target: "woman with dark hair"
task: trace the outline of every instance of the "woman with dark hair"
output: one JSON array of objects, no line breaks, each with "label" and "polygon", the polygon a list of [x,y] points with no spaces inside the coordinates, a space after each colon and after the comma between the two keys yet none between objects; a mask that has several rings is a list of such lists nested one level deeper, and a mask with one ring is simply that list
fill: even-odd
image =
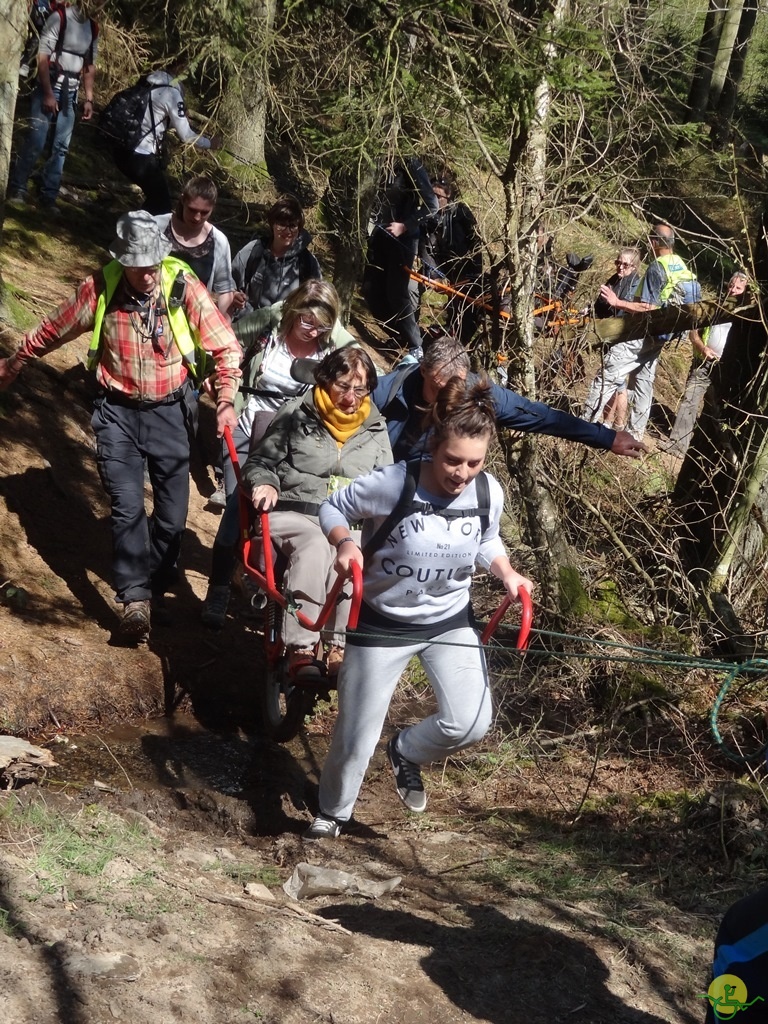
[{"label": "woman with dark hair", "polygon": [[[392,462],[386,425],[369,397],[376,382],[376,369],[364,349],[349,346],[326,355],[315,370],[316,385],[302,397],[284,405],[245,464],[241,481],[257,510],[269,510],[272,544],[287,557],[286,585],[310,619],[317,616],[335,579],[333,554],[319,526],[318,511],[326,497],[359,475]],[[304,678],[320,675],[315,649],[317,634],[305,629],[291,616],[285,617],[284,638],[289,655],[289,674]],[[342,658],[349,601],[339,602],[329,627],[332,631],[326,664],[329,675],[337,673]]]},{"label": "woman with dark hair", "polygon": [[216,184],[208,177],[196,176],[187,181],[173,213],[154,216],[161,231],[171,242],[171,254],[185,261],[213,296],[220,311],[226,315],[232,302],[235,285],[232,275],[230,244],[225,235],[209,222],[218,197]]},{"label": "woman with dark hair", "polygon": [[[497,480],[482,471],[488,446],[495,433],[496,416],[488,381],[469,383],[455,376],[439,393],[429,415],[429,457],[410,463],[399,463],[364,476],[329,497],[320,510],[320,525],[336,555],[336,572],[347,578],[355,561],[363,570],[363,598],[358,629],[348,634],[347,653],[338,680],[339,713],[320,782],[318,815],[304,835],[304,839],[336,838],[351,816],[370,758],[375,750],[395,687],[412,656],[418,657],[434,689],[439,711],[393,735],[386,746],[398,795],[409,811],[424,812],[426,801],[420,766],[445,758],[482,738],[491,724],[491,702],[485,658],[473,623],[469,592],[476,561],[501,579],[509,595],[516,598],[520,589],[532,590],[533,583],[512,569],[498,534],[504,493]],[[350,531],[350,523],[364,521],[362,549]]]},{"label": "woman with dark hair", "polygon": [[245,314],[281,301],[301,284],[310,279],[321,279],[322,275],[318,261],[308,248],[312,238],[304,228],[304,210],[295,198],[288,196],[280,199],[269,210],[267,216],[267,232],[255,238],[237,253],[231,265],[236,288],[230,308],[232,319],[237,320]]}]

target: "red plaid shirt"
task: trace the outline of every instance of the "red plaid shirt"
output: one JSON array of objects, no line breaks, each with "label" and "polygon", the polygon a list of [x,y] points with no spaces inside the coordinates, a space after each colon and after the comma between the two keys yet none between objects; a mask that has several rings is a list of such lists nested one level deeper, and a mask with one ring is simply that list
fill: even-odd
[{"label": "red plaid shirt", "polygon": [[[167,316],[161,314],[162,334],[153,338],[143,337],[136,325],[140,325],[139,314],[118,309],[127,295],[120,282],[102,322],[100,358],[96,371],[98,382],[106,389],[148,402],[160,400],[178,389],[187,379],[188,371],[173,337]],[[202,346],[213,358],[216,369],[217,401],[233,401],[241,375],[239,367],[242,354],[239,344],[230,327],[200,282],[185,274],[187,284],[184,301],[184,309],[193,334],[198,333]],[[26,336],[15,358],[22,363],[50,352],[93,328],[98,296],[105,286],[103,275],[99,271],[82,283],[73,295]]]}]

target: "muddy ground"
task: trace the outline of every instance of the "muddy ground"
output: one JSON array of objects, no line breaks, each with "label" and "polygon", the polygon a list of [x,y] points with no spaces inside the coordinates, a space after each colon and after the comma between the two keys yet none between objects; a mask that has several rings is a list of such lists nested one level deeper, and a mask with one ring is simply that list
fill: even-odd
[{"label": "muddy ground", "polygon": [[[87,342],[78,340],[27,370],[12,391],[0,396],[0,582],[25,589],[29,600],[0,606],[0,729],[49,746],[60,765],[41,782],[0,796],[0,1019],[15,1024],[165,1024],[172,1021],[368,1024],[433,1022],[691,1022],[700,1020],[715,918],[744,884],[730,885],[719,857],[713,816],[682,817],[688,794],[703,793],[715,776],[677,743],[556,751],[541,758],[517,756],[498,730],[478,752],[428,773],[428,813],[410,817],[400,808],[380,746],[362,794],[355,827],[334,843],[303,844],[299,835],[311,819],[334,710],[327,708],[293,743],[279,747],[261,737],[256,695],[263,668],[259,635],[236,611],[218,637],[201,628],[198,616],[217,517],[206,505],[213,479],[201,464],[195,473],[180,588],[170,600],[172,625],[154,627],[148,645],[133,649],[115,645],[107,505],[98,480],[88,419],[93,386],[81,365]],[[115,211],[80,206],[44,235],[33,211],[7,220],[2,275],[19,290],[19,303],[32,319],[55,304],[86,271],[102,262]],[[294,901],[281,886],[304,861],[371,879],[401,878],[393,891],[375,900],[347,892]],[[412,695],[394,704],[384,739],[415,714]],[[5,326],[0,347],[10,353],[20,332]],[[93,242],[81,247],[83,217]]]}]

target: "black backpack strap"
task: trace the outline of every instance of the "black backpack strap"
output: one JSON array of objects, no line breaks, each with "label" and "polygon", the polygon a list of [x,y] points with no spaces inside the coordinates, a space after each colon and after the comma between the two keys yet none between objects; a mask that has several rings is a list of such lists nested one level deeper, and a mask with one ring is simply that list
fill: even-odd
[{"label": "black backpack strap", "polygon": [[479,516],[481,520],[481,533],[483,534],[487,531],[490,521],[490,489],[486,472],[481,471],[476,478],[476,492],[478,505],[471,508],[456,509],[449,507],[445,508],[435,507],[429,504],[416,502],[412,504],[412,509],[426,515],[434,515],[442,517],[449,522],[459,519],[475,518]]},{"label": "black backpack strap", "polygon": [[[156,86],[148,81],[149,76],[145,76],[145,84],[148,89],[148,94],[147,105],[150,116],[150,129],[153,138],[157,141],[157,127],[154,113],[153,94],[152,96],[153,91]],[[147,137],[145,134],[142,139]]]},{"label": "black backpack strap", "polygon": [[486,471],[481,471],[476,478],[477,507],[463,509],[437,508],[427,503],[414,501],[419,478],[421,459],[414,459],[406,462],[406,475],[401,493],[395,506],[386,519],[362,548],[364,560],[368,561],[382,545],[392,529],[410,514],[437,515],[450,522],[459,519],[481,517],[481,536],[486,533],[490,524],[490,488]]},{"label": "black backpack strap", "polygon": [[485,471],[481,471],[476,478],[476,487],[478,503],[478,512],[480,513],[482,536],[487,532],[490,524],[490,488],[487,474]]},{"label": "black backpack strap", "polygon": [[[71,53],[76,56],[82,56],[84,67],[93,63],[93,49],[99,33],[98,23],[92,18],[88,19],[91,29],[91,41],[85,54],[81,54],[74,51],[65,50],[64,46],[67,22],[66,8],[62,5],[54,11],[59,15],[60,23],[58,36],[50,62],[55,66],[59,66],[62,52]],[[80,78],[79,74],[73,77]]]},{"label": "black backpack strap", "polygon": [[406,472],[401,493],[394,507],[384,521],[363,546],[362,550],[364,561],[368,561],[382,545],[391,531],[413,508],[414,498],[418,484],[421,458],[406,461]]},{"label": "black backpack strap", "polygon": [[258,269],[261,265],[263,279],[263,265],[265,264],[264,245],[262,239],[257,238],[248,259],[244,273],[243,290],[250,300],[250,284]]},{"label": "black backpack strap", "polygon": [[299,264],[299,278],[301,283],[311,278],[314,270],[312,256],[307,247],[300,249],[298,262]]}]

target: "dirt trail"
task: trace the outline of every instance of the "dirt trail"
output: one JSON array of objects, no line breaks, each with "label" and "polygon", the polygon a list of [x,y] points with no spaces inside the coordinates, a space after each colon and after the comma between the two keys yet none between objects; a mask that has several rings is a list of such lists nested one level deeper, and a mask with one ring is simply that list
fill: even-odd
[{"label": "dirt trail", "polygon": [[[694,904],[682,908],[643,849],[622,848],[623,864],[593,868],[588,842],[601,843],[599,829],[575,841],[562,808],[574,807],[592,772],[595,794],[652,789],[663,772],[645,781],[648,766],[614,768],[554,760],[545,779],[531,763],[512,764],[506,773],[490,774],[473,761],[429,773],[430,807],[423,819],[403,814],[380,748],[359,804],[359,826],[335,843],[306,847],[299,834],[311,816],[332,713],[286,748],[260,739],[254,697],[261,670],[258,638],[237,618],[217,638],[200,629],[198,615],[217,518],[205,508],[212,481],[200,474],[193,486],[182,583],[171,603],[173,626],[154,629],[148,645],[135,650],[109,644],[116,613],[111,587],[107,507],[97,476],[88,418],[93,385],[79,364],[87,343],[79,340],[27,370],[12,391],[0,396],[0,576],[29,592],[26,609],[0,608],[0,731],[70,740],[52,747],[62,765],[43,785],[0,796],[0,1014],[15,1024],[77,1024],[253,1021],[352,1024],[482,1021],[653,1023],[700,1020],[712,919]],[[94,246],[78,256],[65,220],[56,252],[34,261],[34,286],[22,302],[36,314],[54,305],[101,255],[109,218],[94,228]],[[323,896],[297,905],[280,886],[302,860],[376,878],[402,877],[395,891],[374,901],[351,895]],[[7,223],[4,277],[21,288],[33,265],[20,257],[35,226],[30,215]],[[167,715],[164,725],[120,733],[115,724],[156,715]],[[243,885],[265,882],[274,902],[249,896]],[[566,869],[595,886],[588,891],[563,880]],[[19,332],[4,330],[1,350],[11,352]],[[411,712],[395,706],[386,735]],[[605,908],[625,890],[621,914]],[[88,751],[87,767],[77,762],[76,746]]]}]

